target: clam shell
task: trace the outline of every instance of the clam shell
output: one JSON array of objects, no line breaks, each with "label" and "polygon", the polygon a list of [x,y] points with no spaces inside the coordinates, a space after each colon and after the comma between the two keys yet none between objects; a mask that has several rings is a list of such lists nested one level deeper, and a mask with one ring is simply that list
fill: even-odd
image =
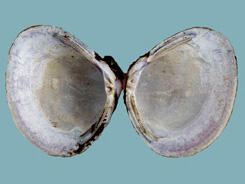
[{"label": "clam shell", "polygon": [[194,155],[210,145],[221,133],[226,126],[232,112],[237,89],[237,63],[234,51],[228,39],[220,33],[208,28],[195,27],[176,34],[162,42],[132,64],[128,71],[125,92],[125,101],[129,115],[133,125],[137,132],[151,149],[162,156],[173,157],[180,157]]},{"label": "clam shell", "polygon": [[95,52],[91,50],[83,43],[69,33],[55,26],[33,26],[22,31],[13,43],[9,52],[9,62],[6,74],[6,81],[7,99],[14,121],[21,132],[34,144],[42,150],[53,156],[60,156],[65,157],[74,155],[85,151],[95,139],[96,140],[110,120],[112,114],[116,106],[118,98],[122,89],[122,82],[123,74],[113,58],[109,56],[102,58]]}]

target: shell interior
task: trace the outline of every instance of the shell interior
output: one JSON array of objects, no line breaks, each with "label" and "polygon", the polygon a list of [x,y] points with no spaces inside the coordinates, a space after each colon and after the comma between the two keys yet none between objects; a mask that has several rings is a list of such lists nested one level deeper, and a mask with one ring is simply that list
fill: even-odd
[{"label": "shell interior", "polygon": [[[54,48],[58,51],[52,56],[49,56],[44,62],[44,59],[40,65],[36,66],[37,74],[32,80],[32,84],[40,84],[37,86],[33,87],[33,92],[36,96],[37,100],[44,112],[45,116],[53,126],[65,131],[69,131],[73,129],[80,129],[82,133],[86,132],[92,125],[96,123],[101,116],[103,112],[106,101],[106,95],[104,81],[102,72],[94,65],[89,62],[88,59],[76,52],[72,52],[72,48],[64,48],[62,45],[58,48]],[[42,75],[41,80],[40,78],[40,68],[46,68]],[[35,81],[35,79],[40,80],[40,82]],[[47,66],[39,66],[43,64]]]}]

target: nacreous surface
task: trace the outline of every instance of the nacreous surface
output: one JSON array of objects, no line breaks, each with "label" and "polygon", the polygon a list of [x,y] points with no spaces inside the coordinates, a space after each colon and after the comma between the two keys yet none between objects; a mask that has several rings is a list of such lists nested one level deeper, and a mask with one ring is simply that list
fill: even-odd
[{"label": "nacreous surface", "polygon": [[180,45],[174,49],[160,55],[155,58],[151,62],[142,72],[135,92],[136,102],[140,114],[146,125],[155,135],[160,131],[178,131],[190,125],[198,114],[202,109],[204,104],[208,97],[208,84],[204,84],[205,81],[201,81],[200,65],[204,62],[197,52],[191,47],[187,45]]},{"label": "nacreous surface", "polygon": [[101,116],[106,102],[106,95],[103,77],[101,71],[92,64],[83,56],[71,51],[71,49],[66,49],[65,54],[61,47],[61,54],[54,58],[50,57],[46,59],[46,68],[43,75],[40,88],[36,89],[34,92],[39,101],[41,108],[52,125],[62,130],[69,131],[74,128],[78,128],[84,133],[95,123],[96,123]]}]

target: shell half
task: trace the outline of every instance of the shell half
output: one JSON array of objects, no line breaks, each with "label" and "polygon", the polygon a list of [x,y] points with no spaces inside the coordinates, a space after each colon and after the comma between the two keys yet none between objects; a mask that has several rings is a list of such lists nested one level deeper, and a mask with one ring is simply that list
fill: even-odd
[{"label": "shell half", "polygon": [[161,155],[169,157],[178,157],[189,156],[199,152],[210,145],[221,133],[227,124],[231,115],[236,94],[237,86],[237,63],[234,51],[228,39],[221,34],[208,28],[200,28],[192,28],[176,34],[158,45],[131,65],[128,71],[125,93],[125,101],[129,115],[133,125],[138,133],[152,150]]},{"label": "shell half", "polygon": [[20,130],[31,142],[44,151],[53,156],[61,156],[65,157],[74,155],[85,151],[94,140],[96,140],[108,123],[117,104],[117,100],[122,90],[122,83],[123,73],[113,59],[114,58],[108,56],[103,59],[96,53],[88,48],[86,45],[67,32],[55,26],[33,26],[21,32],[13,43],[9,53],[9,62],[6,74],[6,86],[8,103],[14,120],[17,126]]}]

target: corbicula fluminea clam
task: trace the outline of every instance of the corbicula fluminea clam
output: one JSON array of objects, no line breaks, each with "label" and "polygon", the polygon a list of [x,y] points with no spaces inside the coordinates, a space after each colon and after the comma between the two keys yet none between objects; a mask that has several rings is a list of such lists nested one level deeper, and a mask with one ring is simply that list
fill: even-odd
[{"label": "corbicula fluminea clam", "polygon": [[173,157],[189,156],[199,152],[211,144],[221,133],[227,124],[231,115],[235,99],[237,87],[237,63],[234,51],[228,39],[221,34],[208,28],[192,28],[176,34],[156,46],[146,54],[142,56],[130,66],[128,71],[125,75],[112,57],[108,56],[102,58],[95,52],[91,50],[83,43],[67,32],[55,26],[33,26],[21,32],[13,43],[9,53],[9,62],[6,74],[6,86],[8,103],[15,123],[22,133],[35,145],[50,155],[67,157],[72,156],[86,150],[98,137],[108,123],[117,104],[121,91],[124,90],[124,100],[132,123],[137,132],[151,149],[162,156]]},{"label": "corbicula fluminea clam", "polygon": [[84,151],[100,134],[109,121],[117,103],[117,99],[120,94],[122,89],[121,78],[123,73],[111,57],[100,58],[97,54],[73,36],[59,28],[52,26],[33,26],[21,32],[13,43],[9,53],[9,62],[6,74],[6,85],[8,102],[15,122],[20,130],[31,142],[44,151],[51,155],[64,157],[73,155]]},{"label": "corbicula fluminea clam", "polygon": [[131,120],[138,133],[142,136],[148,146],[154,151],[163,156],[174,157],[189,156],[201,151],[212,143],[221,133],[229,120],[232,111],[237,89],[237,63],[234,51],[228,39],[219,33],[207,28],[192,28],[179,33],[169,38],[155,47],[145,55],[139,58],[130,68],[128,72],[128,76],[125,99]]}]

